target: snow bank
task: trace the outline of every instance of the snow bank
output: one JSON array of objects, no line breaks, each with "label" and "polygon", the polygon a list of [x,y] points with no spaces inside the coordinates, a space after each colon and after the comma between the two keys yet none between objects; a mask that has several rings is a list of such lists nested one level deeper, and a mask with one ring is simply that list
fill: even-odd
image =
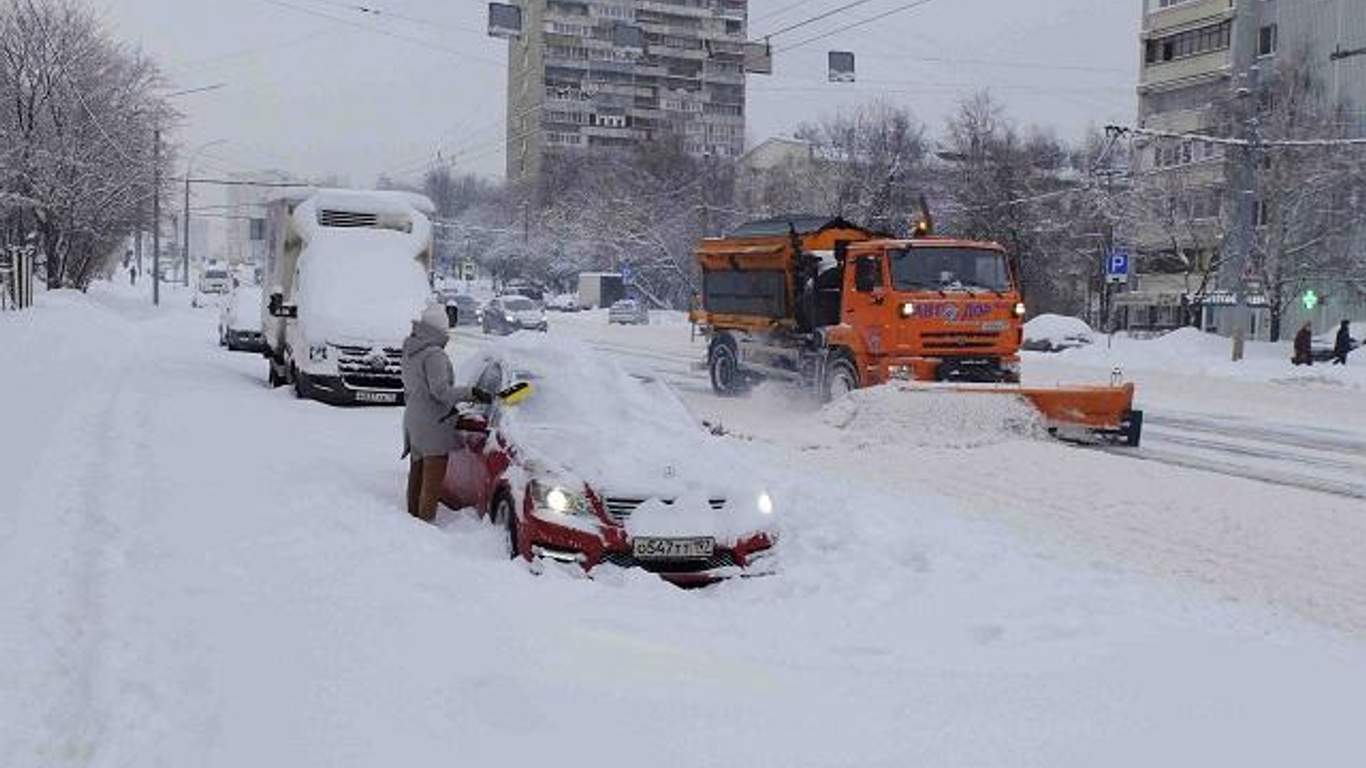
[{"label": "snow bank", "polygon": [[[313,341],[356,342],[400,341],[432,295],[424,267],[417,259],[430,243],[431,225],[427,218],[406,203],[404,198],[333,190],[301,204],[294,212],[295,223],[306,241],[299,260],[297,289],[300,329]],[[378,229],[348,229],[321,227],[316,220],[319,208],[334,208],[406,216],[412,223],[412,232]]]},{"label": "snow bank", "polygon": [[1037,412],[1020,398],[987,393],[960,392],[895,385],[885,385],[856,391],[826,406],[820,414],[821,421],[841,431],[846,441],[858,447],[895,446],[970,448],[1025,437],[1034,437],[1043,433]]},{"label": "snow bank", "polygon": [[[1359,350],[1351,355],[1348,366],[1294,366],[1290,363],[1292,344],[1290,340],[1274,343],[1259,341],[1246,341],[1243,360],[1236,363],[1231,360],[1231,342],[1229,338],[1186,327],[1152,339],[1137,339],[1119,333],[1090,345],[1064,351],[1058,357],[1067,363],[1097,368],[1106,371],[1118,367],[1126,373],[1157,372],[1207,376],[1263,383],[1357,389],[1366,389],[1366,359]],[[1027,359],[1024,366],[1026,377],[1030,375],[1031,363]]]},{"label": "snow bank", "polygon": [[1044,314],[1033,318],[1024,324],[1024,348],[1028,350],[1052,352],[1092,343],[1095,335],[1093,331],[1085,322],[1078,318],[1053,314]]}]

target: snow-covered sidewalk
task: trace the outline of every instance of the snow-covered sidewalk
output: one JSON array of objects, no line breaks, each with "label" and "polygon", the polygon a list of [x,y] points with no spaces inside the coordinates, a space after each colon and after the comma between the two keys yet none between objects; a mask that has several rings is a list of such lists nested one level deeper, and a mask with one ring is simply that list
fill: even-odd
[{"label": "snow-covered sidewalk", "polygon": [[397,410],[331,408],[265,388],[263,360],[216,348],[213,309],[193,310],[175,293],[159,312],[120,288],[100,284],[88,295],[48,294],[30,314],[0,316],[0,494],[0,735],[0,765],[597,765],[608,755],[643,756],[660,766],[1313,764],[1354,766],[1366,745],[1356,721],[1366,705],[1366,647],[1359,640],[1262,608],[1156,582],[1035,537],[905,479],[935,472],[933,453],[904,478],[893,465],[858,471],[850,446],[735,440],[786,479],[773,489],[783,520],[781,575],[684,593],[640,573],[608,572],[591,581],[553,570],[539,578],[500,557],[498,533],[455,514],[434,529],[403,515]]}]

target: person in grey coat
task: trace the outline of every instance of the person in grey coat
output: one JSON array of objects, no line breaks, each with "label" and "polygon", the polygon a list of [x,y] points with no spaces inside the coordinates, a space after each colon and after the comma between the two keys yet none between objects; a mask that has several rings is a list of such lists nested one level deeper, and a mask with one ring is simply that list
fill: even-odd
[{"label": "person in grey coat", "polygon": [[448,454],[460,444],[455,426],[453,412],[460,403],[489,403],[492,397],[476,387],[455,386],[452,364],[444,349],[449,340],[449,320],[444,308],[434,304],[426,308],[403,344],[402,377],[405,391],[404,432],[405,455],[410,461],[407,488],[407,508],[410,515],[429,522],[434,519],[447,466]]}]

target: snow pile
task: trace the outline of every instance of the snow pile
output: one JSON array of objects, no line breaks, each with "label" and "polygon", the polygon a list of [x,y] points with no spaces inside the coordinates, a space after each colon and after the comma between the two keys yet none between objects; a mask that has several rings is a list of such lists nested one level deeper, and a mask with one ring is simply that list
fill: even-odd
[{"label": "snow pile", "polygon": [[[365,342],[400,340],[409,332],[410,322],[418,316],[432,295],[424,268],[418,259],[431,242],[431,222],[398,197],[334,191],[300,204],[293,217],[306,242],[299,260],[297,289],[300,327],[313,342]],[[380,229],[322,227],[317,223],[317,210],[321,207],[368,211],[391,216],[404,215],[412,224],[412,232]]]},{"label": "snow pile", "polygon": [[1023,348],[1030,351],[1055,352],[1089,344],[1094,340],[1095,333],[1085,322],[1078,318],[1053,314],[1044,314],[1033,318],[1024,324],[1024,335]]},{"label": "snow pile", "polygon": [[819,415],[822,422],[841,431],[846,441],[860,448],[901,446],[948,448],[972,448],[1014,439],[1035,437],[1043,433],[1037,412],[1024,399],[988,392],[960,392],[900,385],[885,385],[856,391],[828,405]]},{"label": "snow pile", "polygon": [[[1292,344],[1290,338],[1280,342],[1246,341],[1244,349],[1244,359],[1236,363],[1231,360],[1231,342],[1229,338],[1187,327],[1150,339],[1137,339],[1121,334],[1088,346],[1064,351],[1059,357],[1067,363],[1097,368],[1107,373],[1117,367],[1126,373],[1157,372],[1207,376],[1265,383],[1357,389],[1366,389],[1366,361],[1359,350],[1351,355],[1348,366],[1294,366],[1290,363]],[[1028,377],[1035,367],[1030,360],[1025,362],[1025,373]]]}]

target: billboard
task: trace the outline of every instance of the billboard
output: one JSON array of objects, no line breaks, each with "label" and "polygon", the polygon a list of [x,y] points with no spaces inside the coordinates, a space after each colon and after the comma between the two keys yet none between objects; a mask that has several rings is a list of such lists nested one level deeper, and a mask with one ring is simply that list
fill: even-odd
[{"label": "billboard", "polygon": [[488,36],[506,39],[519,39],[522,32],[522,10],[518,5],[490,2],[488,8]]},{"label": "billboard", "polygon": [[855,57],[853,52],[843,51],[829,51],[828,56],[828,78],[830,82],[855,82]]}]

